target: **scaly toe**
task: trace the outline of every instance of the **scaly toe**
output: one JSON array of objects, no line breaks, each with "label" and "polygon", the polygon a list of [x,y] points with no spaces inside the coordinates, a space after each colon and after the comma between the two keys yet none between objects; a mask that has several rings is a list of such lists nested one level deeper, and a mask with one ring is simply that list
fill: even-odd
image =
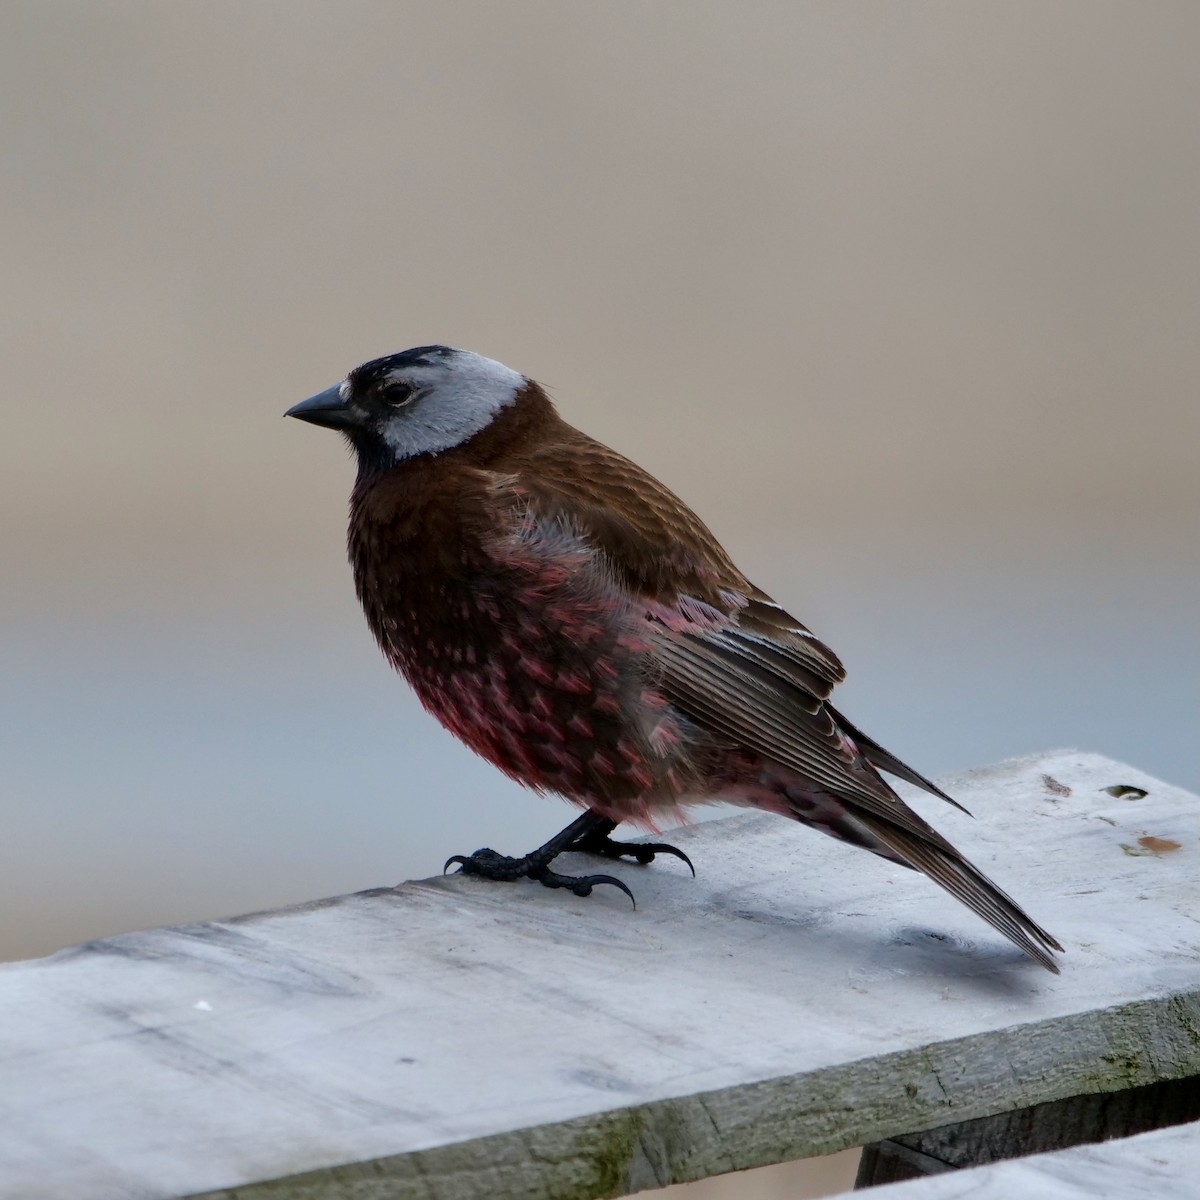
[{"label": "scaly toe", "polygon": [[469,855],[454,855],[447,859],[442,871],[444,875],[451,865],[458,864],[460,874],[478,876],[497,881],[512,881],[529,874],[529,864],[527,859],[508,857],[486,847],[480,849]]},{"label": "scaly toe", "polygon": [[614,886],[623,892],[630,900],[636,910],[636,901],[634,895],[625,883],[618,878],[602,874],[576,877],[562,875],[547,869],[530,873],[530,877],[536,879],[545,887],[565,889],[580,897],[589,896],[595,886],[606,884]]},{"label": "scaly toe", "polygon": [[657,854],[667,854],[677,857],[687,865],[695,878],[696,871],[689,857],[677,847],[663,843],[617,842],[606,836],[583,836],[570,847],[571,851],[594,854],[614,859],[626,857],[632,858],[640,865],[646,865],[653,862]]}]

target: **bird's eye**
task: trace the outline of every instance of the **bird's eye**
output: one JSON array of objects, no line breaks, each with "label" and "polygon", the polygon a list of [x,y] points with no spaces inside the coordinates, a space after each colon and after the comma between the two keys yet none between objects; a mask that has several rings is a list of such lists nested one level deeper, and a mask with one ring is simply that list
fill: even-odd
[{"label": "bird's eye", "polygon": [[384,385],[381,391],[383,401],[392,407],[399,408],[405,406],[415,397],[411,385],[397,381],[391,381]]}]

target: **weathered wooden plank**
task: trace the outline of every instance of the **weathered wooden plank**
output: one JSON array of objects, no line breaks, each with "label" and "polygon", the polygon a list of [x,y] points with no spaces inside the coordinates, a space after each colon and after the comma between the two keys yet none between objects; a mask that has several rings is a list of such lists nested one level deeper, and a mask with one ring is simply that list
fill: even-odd
[{"label": "weathered wooden plank", "polygon": [[1083,1200],[1090,1197],[1106,1200],[1194,1200],[1199,1193],[1198,1168],[1200,1161],[1200,1124],[1187,1124],[1115,1140],[950,1172],[841,1195],[874,1200],[1005,1200]]},{"label": "weathered wooden plank", "polygon": [[[1086,1092],[1108,1091],[1200,1072],[1200,804],[1195,797],[1095,755],[1061,752],[979,770],[945,782],[981,819],[913,799],[1070,948],[1059,979],[1037,968],[921,877],[759,813],[694,827],[676,837],[698,864],[698,881],[669,861],[647,869],[617,866],[639,895],[636,913],[615,893],[587,898],[451,876],[235,920],[117,937],[0,970],[0,1194],[11,1197],[122,1200],[189,1195],[322,1197],[601,1196],[809,1155]],[[1119,798],[1100,789],[1136,784],[1144,798]]]}]

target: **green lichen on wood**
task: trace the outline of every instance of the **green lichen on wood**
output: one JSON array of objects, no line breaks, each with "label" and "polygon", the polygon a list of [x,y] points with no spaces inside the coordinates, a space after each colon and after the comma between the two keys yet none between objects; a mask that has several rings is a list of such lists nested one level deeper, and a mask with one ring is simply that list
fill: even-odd
[{"label": "green lichen on wood", "polygon": [[1114,1092],[1137,1086],[1145,1082],[1147,1075],[1144,1056],[1136,1052],[1128,1052],[1100,1056],[1107,1069],[1096,1072],[1090,1081],[1094,1086],[1087,1090],[1099,1092]]},{"label": "green lichen on wood", "polygon": [[1200,995],[1177,995],[1166,1000],[1166,1009],[1175,1028],[1189,1041],[1192,1048],[1200,1055]]},{"label": "green lichen on wood", "polygon": [[585,1170],[576,1190],[555,1192],[552,1200],[595,1200],[599,1197],[617,1196],[627,1192],[630,1170],[644,1125],[644,1110],[639,1107],[603,1115],[592,1123],[573,1149],[573,1156]]}]

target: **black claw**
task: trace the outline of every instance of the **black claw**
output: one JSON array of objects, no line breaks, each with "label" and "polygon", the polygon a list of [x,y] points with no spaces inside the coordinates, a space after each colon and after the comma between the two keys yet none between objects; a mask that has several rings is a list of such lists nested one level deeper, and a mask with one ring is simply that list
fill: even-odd
[{"label": "black claw", "polygon": [[538,880],[544,886],[556,889],[560,888],[568,890],[578,897],[589,896],[595,886],[606,884],[614,886],[626,894],[636,910],[636,901],[632,892],[624,882],[617,878],[607,875],[593,875],[577,877],[565,876],[546,869],[536,874],[531,872],[530,877]]},{"label": "black claw", "polygon": [[669,844],[657,843],[650,843],[646,844],[635,844],[638,849],[651,851],[646,858],[641,854],[635,855],[640,865],[653,861],[655,854],[660,853],[673,855],[685,863],[689,868],[694,879],[696,875],[695,867],[689,857],[680,849]]},{"label": "black claw", "polygon": [[614,859],[625,857],[633,858],[639,865],[646,865],[653,862],[657,854],[671,854],[687,864],[694,878],[696,874],[693,863],[685,853],[676,847],[665,843],[626,843],[614,841],[605,834],[592,833],[580,838],[568,848],[576,852],[590,853]]},{"label": "black claw", "polygon": [[601,884],[611,884],[625,893],[636,909],[636,902],[631,891],[621,880],[608,875],[568,876],[551,871],[549,865],[556,853],[547,855],[547,846],[521,858],[508,857],[486,847],[467,855],[454,855],[447,859],[443,868],[444,875],[452,865],[459,865],[459,873],[499,881],[513,881],[524,877],[541,882],[545,887],[567,889],[580,898],[590,895],[594,887]]},{"label": "black claw", "polygon": [[580,898],[589,896],[597,885],[611,885],[623,892],[636,910],[636,900],[628,886],[618,878],[609,875],[565,876],[550,870],[550,864],[562,853],[569,850],[593,853],[613,859],[628,857],[643,865],[653,862],[657,854],[671,854],[687,864],[694,878],[695,869],[689,857],[676,847],[663,843],[614,843],[609,836],[616,827],[617,822],[590,808],[558,834],[536,850],[520,858],[504,856],[489,848],[482,848],[469,855],[453,855],[444,863],[443,874],[453,865],[458,865],[460,873],[500,881],[510,881],[525,877],[539,881],[546,887],[567,889]]}]

